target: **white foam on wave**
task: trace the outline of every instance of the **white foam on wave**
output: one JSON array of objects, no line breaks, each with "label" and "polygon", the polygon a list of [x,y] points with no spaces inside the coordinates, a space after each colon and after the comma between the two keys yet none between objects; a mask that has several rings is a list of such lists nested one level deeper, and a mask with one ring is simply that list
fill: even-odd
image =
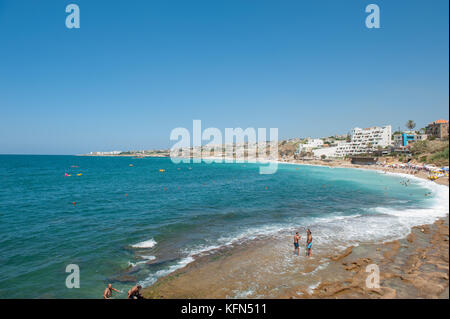
[{"label": "white foam on wave", "polygon": [[143,256],[139,256],[142,258],[149,261],[154,260],[157,258],[154,256],[149,256],[141,255]]},{"label": "white foam on wave", "polygon": [[233,295],[232,299],[243,299],[250,298],[255,292],[255,290],[251,288],[250,289],[241,291],[239,290],[235,290],[233,291],[234,295]]},{"label": "white foam on wave", "polygon": [[307,289],[308,294],[311,295],[312,295],[314,291],[321,283],[321,281],[318,281],[317,283],[310,285]]},{"label": "white foam on wave", "polygon": [[[433,196],[427,199],[425,203],[429,207],[406,208],[402,209],[390,207],[376,207],[366,210],[364,214],[343,217],[318,218],[311,227],[315,243],[318,243],[328,247],[332,245],[342,248],[348,247],[350,245],[357,245],[362,242],[383,241],[381,242],[403,238],[408,235],[412,227],[421,225],[434,223],[437,219],[449,215],[449,187],[441,185],[412,176],[405,174],[415,183],[424,188],[428,189],[432,192]],[[316,230],[316,236],[314,236],[314,230]]]},{"label": "white foam on wave", "polygon": [[138,265],[147,263],[156,259],[156,257],[154,256],[140,256],[143,260],[137,262],[133,262],[129,261],[128,264],[128,265],[132,267],[136,267]]},{"label": "white foam on wave", "polygon": [[147,287],[153,285],[158,279],[158,278],[166,276],[175,271],[179,269],[184,267],[195,260],[193,258],[189,256],[182,259],[177,263],[168,267],[167,269],[163,269],[158,271],[139,282],[140,286]]},{"label": "white foam on wave", "polygon": [[215,244],[207,245],[199,245],[195,247],[186,249],[185,248],[184,253],[191,257],[202,256],[215,250],[223,248],[237,244],[246,241],[252,240],[266,236],[270,236],[283,232],[293,231],[295,227],[287,225],[279,224],[281,225],[269,225],[258,227],[250,228],[231,236],[223,236],[217,239],[217,241]]},{"label": "white foam on wave", "polygon": [[251,240],[261,236],[274,234],[280,232],[280,230],[286,230],[286,227],[278,225],[258,227],[248,229],[236,235],[237,236],[223,237],[219,238],[217,244],[207,245],[200,245],[192,248],[186,249],[183,252],[186,257],[182,258],[179,262],[164,269],[158,271],[152,274],[139,283],[144,287],[152,286],[159,278],[166,276],[179,269],[184,267],[195,260],[195,258],[227,246],[232,245],[244,240]]},{"label": "white foam on wave", "polygon": [[150,248],[154,247],[157,243],[153,238],[142,242],[140,242],[131,246],[131,247],[136,248]]}]

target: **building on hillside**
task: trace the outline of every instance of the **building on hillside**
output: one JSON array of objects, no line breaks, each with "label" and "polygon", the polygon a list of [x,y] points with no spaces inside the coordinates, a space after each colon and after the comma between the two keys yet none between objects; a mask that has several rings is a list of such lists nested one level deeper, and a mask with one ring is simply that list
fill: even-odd
[{"label": "building on hillside", "polygon": [[425,134],[417,134],[416,132],[412,131],[403,131],[405,132],[398,133],[393,135],[394,145],[396,147],[406,147],[408,144],[427,139],[427,135]]},{"label": "building on hillside", "polygon": [[308,138],[307,140],[306,138],[306,143],[301,143],[298,145],[297,152],[299,154],[302,152],[309,152],[316,148],[322,147],[324,143],[322,139],[314,139]]},{"label": "building on hillside", "polygon": [[336,157],[336,154],[337,146],[332,146],[334,147],[329,147],[319,148],[312,150],[314,157],[319,158],[320,158],[323,156],[325,156],[327,158],[332,158]]},{"label": "building on hillside", "polygon": [[392,142],[391,139],[392,129],[390,125],[379,127],[378,126],[362,129],[357,127],[352,130],[351,135],[351,142],[340,143],[337,147],[336,152],[336,157],[342,157],[373,152],[381,148],[387,147],[391,146]]},{"label": "building on hillside", "polygon": [[431,136],[440,139],[444,139],[448,137],[449,135],[449,130],[448,121],[446,120],[442,120],[442,119],[433,122],[427,125],[425,129],[428,136],[431,137]]}]

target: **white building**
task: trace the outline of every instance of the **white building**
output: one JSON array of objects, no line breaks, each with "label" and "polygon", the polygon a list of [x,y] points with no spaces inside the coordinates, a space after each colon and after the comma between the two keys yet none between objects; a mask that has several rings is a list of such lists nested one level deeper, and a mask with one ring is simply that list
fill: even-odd
[{"label": "white building", "polygon": [[352,130],[351,135],[351,142],[342,143],[337,146],[336,153],[336,157],[344,157],[350,155],[354,155],[372,152],[376,150],[380,147],[386,147],[392,145],[391,140],[392,130],[390,125],[380,127],[376,127],[378,126],[362,129],[357,127]]},{"label": "white building", "polygon": [[331,158],[336,157],[336,153],[338,146],[333,146],[335,147],[329,147],[321,148],[313,150],[312,151],[314,155],[314,157],[321,158],[324,154],[326,158]]},{"label": "white building", "polygon": [[313,150],[311,149],[322,147],[324,143],[322,139],[314,139],[308,138],[306,143],[302,143],[298,145],[297,153],[299,154],[303,151],[307,152]]}]

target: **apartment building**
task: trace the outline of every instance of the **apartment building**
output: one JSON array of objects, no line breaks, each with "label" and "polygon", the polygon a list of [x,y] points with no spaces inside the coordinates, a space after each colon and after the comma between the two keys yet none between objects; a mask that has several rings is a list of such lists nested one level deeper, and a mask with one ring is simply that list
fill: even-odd
[{"label": "apartment building", "polygon": [[392,134],[392,129],[390,125],[385,126],[381,127],[376,126],[364,129],[356,127],[351,132],[351,142],[341,143],[337,146],[335,157],[342,157],[372,152],[376,150],[380,147],[386,147],[392,144],[391,138]]},{"label": "apartment building", "polygon": [[448,121],[446,120],[441,120],[443,119],[432,122],[427,126],[426,127],[426,134],[429,136],[436,137],[434,138],[444,139],[448,137],[449,135],[449,130]]},{"label": "apartment building", "polygon": [[394,146],[397,147],[406,147],[408,144],[427,139],[427,135],[425,134],[417,134],[416,132],[412,131],[403,131],[405,132],[398,133],[393,135],[394,142]]}]

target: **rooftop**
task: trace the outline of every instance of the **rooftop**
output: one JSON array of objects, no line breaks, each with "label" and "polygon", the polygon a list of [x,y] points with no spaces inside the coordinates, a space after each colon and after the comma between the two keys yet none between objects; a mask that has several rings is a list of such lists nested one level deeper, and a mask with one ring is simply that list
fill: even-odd
[{"label": "rooftop", "polygon": [[449,122],[446,120],[440,119],[431,123],[429,124],[446,124]]}]

